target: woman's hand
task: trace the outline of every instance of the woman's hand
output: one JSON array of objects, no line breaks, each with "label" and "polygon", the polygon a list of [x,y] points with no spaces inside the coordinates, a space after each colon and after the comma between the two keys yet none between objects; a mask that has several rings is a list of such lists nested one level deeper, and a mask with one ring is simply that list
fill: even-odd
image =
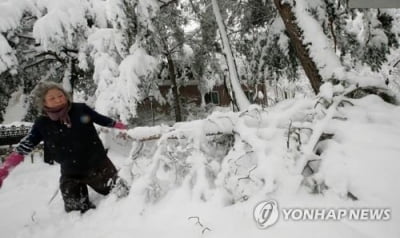
[{"label": "woman's hand", "polygon": [[23,161],[24,157],[24,156],[16,152],[13,152],[7,157],[5,161],[0,167],[0,187],[1,187],[3,182],[7,176],[8,176],[10,171],[20,163]]},{"label": "woman's hand", "polygon": [[125,130],[129,128],[124,124],[121,122],[117,122],[114,124],[114,128],[115,128],[123,130]]}]

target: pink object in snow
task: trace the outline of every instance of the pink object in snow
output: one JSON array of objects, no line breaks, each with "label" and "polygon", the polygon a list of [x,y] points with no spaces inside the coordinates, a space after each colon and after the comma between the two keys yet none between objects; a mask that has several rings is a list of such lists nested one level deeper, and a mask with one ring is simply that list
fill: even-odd
[{"label": "pink object in snow", "polygon": [[0,166],[0,187],[1,187],[4,180],[9,174],[10,170],[15,167],[24,160],[24,156],[16,152],[13,152],[7,157],[5,162]]},{"label": "pink object in snow", "polygon": [[127,129],[127,126],[121,122],[116,122],[114,126],[114,128],[121,129]]},{"label": "pink object in snow", "polygon": [[24,156],[16,152],[13,152],[7,157],[5,161],[1,167],[2,168],[6,168],[8,170],[15,167],[21,162],[23,161],[24,157]]},{"label": "pink object in snow", "polygon": [[9,173],[7,169],[3,168],[0,168],[0,188],[2,185],[3,180],[7,177]]}]

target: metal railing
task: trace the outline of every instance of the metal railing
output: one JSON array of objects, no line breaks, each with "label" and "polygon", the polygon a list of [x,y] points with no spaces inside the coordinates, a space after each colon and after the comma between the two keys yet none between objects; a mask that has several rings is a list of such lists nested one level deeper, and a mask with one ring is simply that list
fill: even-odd
[{"label": "metal railing", "polygon": [[2,125],[4,126],[0,126],[0,146],[18,144],[21,139],[27,135],[31,127],[29,126],[24,125],[18,126],[13,125],[11,126],[6,126]]}]

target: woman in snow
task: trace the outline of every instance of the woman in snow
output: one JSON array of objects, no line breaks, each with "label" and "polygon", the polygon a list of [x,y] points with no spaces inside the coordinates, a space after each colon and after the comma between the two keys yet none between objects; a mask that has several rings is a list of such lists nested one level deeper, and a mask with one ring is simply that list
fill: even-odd
[{"label": "woman in snow", "polygon": [[113,164],[107,156],[105,149],[98,135],[93,123],[107,127],[121,129],[128,129],[124,124],[102,115],[93,110],[84,103],[72,103],[69,95],[59,84],[48,82],[42,82],[33,90],[33,98],[36,105],[42,115],[37,118],[27,136],[21,140],[15,151],[8,156],[5,161],[0,167],[0,188],[4,179],[8,176],[9,172],[23,160],[24,156],[30,153],[36,145],[43,141],[47,148],[46,152],[48,157],[59,163],[61,168],[60,189],[64,202],[65,210],[68,212],[76,210],[83,212],[96,207],[89,201],[87,184],[97,192],[104,195],[108,194],[114,187],[122,185],[117,175],[117,171]]}]

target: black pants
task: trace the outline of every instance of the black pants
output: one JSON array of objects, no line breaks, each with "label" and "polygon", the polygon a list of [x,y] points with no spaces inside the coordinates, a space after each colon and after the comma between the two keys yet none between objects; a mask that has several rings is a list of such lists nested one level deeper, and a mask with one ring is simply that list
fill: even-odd
[{"label": "black pants", "polygon": [[87,184],[97,192],[101,194],[106,195],[110,192],[114,185],[117,179],[117,171],[115,167],[108,158],[98,166],[100,167],[95,168],[91,171],[85,176],[75,177],[77,176],[68,176],[62,175],[60,179],[60,188],[64,202],[65,211],[68,212],[77,210],[83,212],[95,207],[89,200]]}]

